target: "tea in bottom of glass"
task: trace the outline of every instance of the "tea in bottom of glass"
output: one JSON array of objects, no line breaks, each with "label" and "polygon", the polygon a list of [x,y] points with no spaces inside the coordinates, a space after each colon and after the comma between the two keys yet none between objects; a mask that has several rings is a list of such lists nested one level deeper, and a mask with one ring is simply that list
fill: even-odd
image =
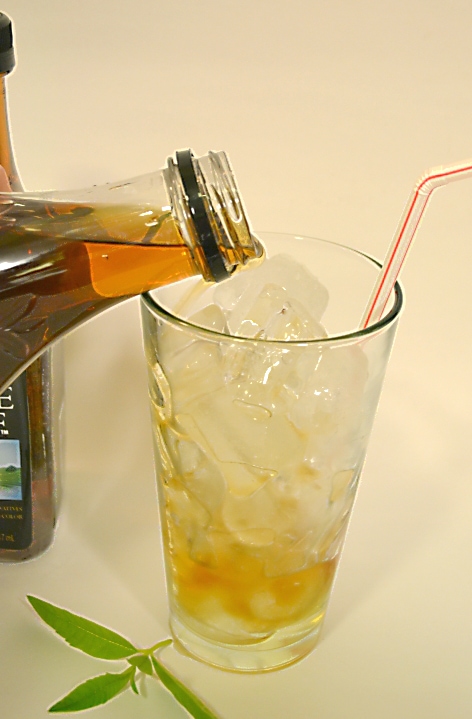
[{"label": "tea in bottom of glass", "polygon": [[380,267],[374,260],[352,249],[320,240],[261,233],[268,259],[259,267],[203,291],[194,279],[144,295],[142,303],[144,339],[148,365],[153,429],[171,628],[175,639],[194,657],[230,671],[265,671],[291,664],[306,655],[318,641],[350,514],[402,302],[402,293],[398,284],[383,320],[363,330],[357,329]]}]

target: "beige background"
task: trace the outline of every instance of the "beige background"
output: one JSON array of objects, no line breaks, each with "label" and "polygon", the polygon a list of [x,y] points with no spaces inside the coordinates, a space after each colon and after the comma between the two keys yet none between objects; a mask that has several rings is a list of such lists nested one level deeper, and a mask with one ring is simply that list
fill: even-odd
[{"label": "beige background", "polygon": [[[18,67],[9,82],[11,117],[18,163],[29,189],[69,188],[129,177],[161,167],[176,148],[192,147],[199,154],[219,148],[229,152],[254,228],[315,235],[348,243],[383,257],[412,186],[427,168],[472,157],[472,6],[469,0],[198,0],[4,0],[1,8],[15,20]],[[465,719],[471,716],[472,604],[471,360],[472,181],[441,189],[433,200],[402,278],[408,298],[391,360],[358,499],[322,640],[315,653],[298,665],[279,673],[246,677],[219,672],[166,651],[165,658],[226,719],[399,719]],[[81,680],[103,670],[100,662],[73,652],[38,624],[24,602],[25,593],[36,594],[107,624],[145,646],[166,635],[167,612],[160,553],[145,379],[136,301],[109,312],[79,330],[65,342],[67,390],[67,457],[61,516],[55,544],[43,558],[20,566],[0,566],[0,712],[5,719],[43,719],[49,704]],[[92,714],[99,719],[183,718],[185,713],[149,680],[147,700],[126,694]]]}]

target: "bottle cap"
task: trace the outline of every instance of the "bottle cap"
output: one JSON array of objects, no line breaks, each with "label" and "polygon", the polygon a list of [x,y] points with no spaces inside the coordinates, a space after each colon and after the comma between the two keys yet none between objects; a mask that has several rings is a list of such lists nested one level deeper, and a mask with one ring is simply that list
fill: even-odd
[{"label": "bottle cap", "polygon": [[13,45],[13,38],[12,23],[9,17],[0,11],[0,74],[6,74],[12,71],[15,65],[15,57]]},{"label": "bottle cap", "polygon": [[264,248],[251,232],[229,161],[225,152],[212,152],[197,158],[191,150],[176,151],[176,159],[168,157],[167,166],[162,172],[173,215],[179,227],[183,240],[191,251],[192,256],[204,278],[209,281],[219,281],[224,280],[250,261],[264,257]]},{"label": "bottle cap", "polygon": [[208,191],[199,184],[195,170],[194,157],[191,150],[176,151],[176,159],[192,219],[199,239],[199,243],[203,251],[213,278],[217,281],[225,280],[229,275],[219,249],[217,239],[208,214],[208,210],[203,199],[208,197]]}]

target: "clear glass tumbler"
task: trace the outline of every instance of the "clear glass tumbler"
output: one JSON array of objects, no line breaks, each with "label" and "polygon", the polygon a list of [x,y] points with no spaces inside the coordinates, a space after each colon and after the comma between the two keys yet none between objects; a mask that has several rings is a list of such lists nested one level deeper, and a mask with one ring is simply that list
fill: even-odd
[{"label": "clear glass tumbler", "polygon": [[[288,665],[306,655],[317,643],[338,563],[402,303],[402,292],[398,283],[382,320],[364,330],[357,329],[380,267],[375,260],[353,249],[321,240],[261,232],[260,236],[269,257],[281,252],[303,262],[329,291],[329,301],[323,320],[329,336],[319,339],[289,342],[232,336],[215,311],[213,325],[208,307],[214,287],[201,292],[198,286],[185,282],[148,293],[142,299],[144,342],[147,356],[159,498],[171,626],[174,637],[190,654],[215,666],[237,671],[264,671]],[[204,315],[206,327],[198,325]]]}]

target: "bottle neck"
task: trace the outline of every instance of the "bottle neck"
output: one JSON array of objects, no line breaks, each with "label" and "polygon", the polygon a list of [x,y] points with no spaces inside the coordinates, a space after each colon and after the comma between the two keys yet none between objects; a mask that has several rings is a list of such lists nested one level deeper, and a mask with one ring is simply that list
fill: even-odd
[{"label": "bottle neck", "polygon": [[6,78],[8,73],[4,73],[0,75],[0,163],[4,168],[7,174],[12,191],[20,191],[23,189],[20,177],[16,166],[9,126],[9,121],[7,97]]},{"label": "bottle neck", "polygon": [[261,260],[264,253],[262,246],[252,234],[243,208],[234,176],[225,152],[211,152],[206,156],[196,158],[190,150],[176,152],[176,161],[170,157],[163,174],[173,214],[182,236],[202,274],[206,280],[219,282],[229,277],[249,262],[253,263]]}]

